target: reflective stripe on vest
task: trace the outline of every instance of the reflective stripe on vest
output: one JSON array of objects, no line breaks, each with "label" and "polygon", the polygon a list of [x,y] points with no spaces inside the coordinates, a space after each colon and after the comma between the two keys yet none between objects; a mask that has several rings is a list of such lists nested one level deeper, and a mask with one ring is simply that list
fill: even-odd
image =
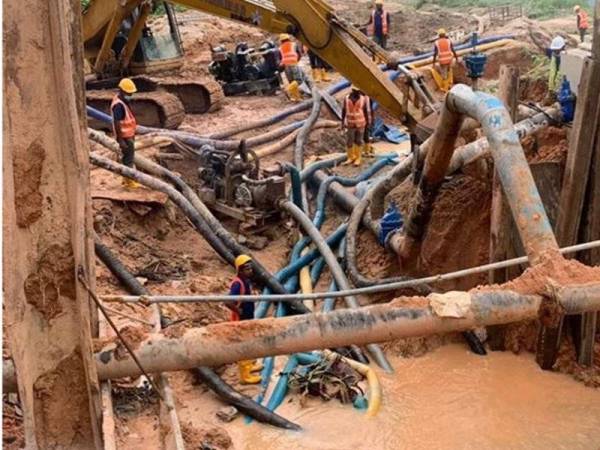
[{"label": "reflective stripe on vest", "polygon": [[[372,12],[371,21],[369,25],[368,26],[367,32],[369,36],[373,36],[375,33],[375,19],[377,11],[373,10]],[[387,14],[385,10],[382,10],[381,16],[382,24],[382,29],[383,35],[387,35],[388,33],[388,29]]]},{"label": "reflective stripe on vest", "polygon": [[[350,96],[347,97],[345,105],[346,111],[345,121],[348,128],[362,128],[366,127],[367,122],[367,118],[364,112],[365,101],[369,102],[366,97],[361,95],[357,101],[353,102],[350,98]],[[369,109],[367,105],[368,111]]]},{"label": "reflective stripe on vest", "polygon": [[436,40],[435,45],[437,49],[439,63],[442,65],[447,65],[451,63],[453,55],[451,42],[450,39],[442,37]]},{"label": "reflective stripe on vest", "polygon": [[589,27],[589,22],[588,15],[585,11],[581,11],[578,13],[579,19],[579,29],[588,29]]},{"label": "reflective stripe on vest", "polygon": [[294,43],[290,41],[286,41],[281,44],[279,48],[281,55],[281,63],[283,66],[290,65],[294,65],[298,63],[299,58]]},{"label": "reflective stripe on vest", "polygon": [[[119,98],[116,94],[111,103],[111,115],[114,107],[118,104],[120,104],[123,106],[125,113],[125,118],[119,121],[120,128],[122,137],[127,139],[134,138],[137,125],[136,120],[131,110],[126,103]],[[113,122],[113,129],[115,136],[117,135],[116,130],[115,124]]]}]

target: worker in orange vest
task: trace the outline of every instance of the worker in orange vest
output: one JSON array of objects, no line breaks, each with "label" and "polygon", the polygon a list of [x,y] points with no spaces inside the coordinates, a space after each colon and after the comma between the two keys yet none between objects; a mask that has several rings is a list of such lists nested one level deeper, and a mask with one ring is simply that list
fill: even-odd
[{"label": "worker in orange vest", "polygon": [[[113,98],[111,105],[111,111],[114,134],[122,153],[121,163],[128,167],[134,167],[135,145],[135,135],[137,124],[135,117],[131,109],[130,104],[133,94],[138,91],[134,82],[128,78],[124,78],[118,83],[119,91]],[[129,178],[124,177],[122,183],[125,187],[132,188],[136,188],[140,186],[137,182]]]},{"label": "worker in orange vest", "polygon": [[[250,295],[252,294],[251,278],[253,274],[252,259],[250,256],[242,254],[235,258],[234,263],[237,273],[230,286],[229,295],[239,296]],[[261,370],[262,366],[256,364],[256,360],[242,360],[238,362],[239,377],[242,384],[255,384],[260,383],[261,377],[253,373]],[[239,301],[234,303],[227,303],[226,305],[231,311],[230,321],[250,320],[254,318],[254,302],[249,302]]]},{"label": "worker in orange vest", "polygon": [[383,0],[375,0],[375,9],[372,10],[370,19],[367,25],[367,34],[372,37],[375,42],[381,47],[385,49],[387,44],[387,37],[389,32],[390,22],[390,14],[383,9]]},{"label": "worker in orange vest", "polygon": [[574,6],[574,12],[576,13],[577,19],[577,28],[579,32],[581,41],[583,44],[588,28],[589,30],[589,20],[587,12],[578,5]]},{"label": "worker in orange vest", "polygon": [[299,61],[302,55],[302,47],[293,42],[290,35],[284,33],[280,35],[280,45],[279,49],[281,59],[280,64],[280,68],[284,70],[288,83],[286,90],[289,98],[294,102],[301,101],[302,97],[300,91],[300,84],[306,80],[306,76],[298,64]]},{"label": "worker in orange vest", "polygon": [[[446,30],[442,28],[438,30],[438,37],[434,43],[432,69],[432,73],[434,80],[441,91],[446,92],[453,86],[453,75],[452,66],[454,58],[458,62],[458,56],[451,41],[447,36]],[[436,61],[438,61],[438,64],[436,68]]]},{"label": "worker in orange vest", "polygon": [[369,98],[360,91],[356,86],[352,86],[351,91],[346,97],[343,104],[342,117],[342,128],[345,129],[346,137],[347,161],[343,164],[353,164],[356,166],[360,166],[362,162],[362,150],[366,153],[370,151],[368,145],[365,149],[365,131],[370,125],[372,121],[372,117]]}]

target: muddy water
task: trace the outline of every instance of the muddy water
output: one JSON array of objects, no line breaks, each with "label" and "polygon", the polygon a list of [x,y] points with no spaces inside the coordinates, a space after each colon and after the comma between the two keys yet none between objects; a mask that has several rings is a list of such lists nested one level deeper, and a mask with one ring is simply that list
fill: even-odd
[{"label": "muddy water", "polygon": [[381,375],[384,401],[379,415],[372,419],[365,418],[361,412],[333,401],[326,403],[316,400],[301,408],[296,400],[283,404],[277,411],[304,427],[301,433],[287,432],[256,424],[246,426],[239,419],[226,426],[237,449],[333,449],[446,449],[451,448],[596,449],[600,449],[600,391],[585,387],[565,375],[543,372],[536,365],[532,356],[495,352],[486,357],[477,357],[458,344],[444,347],[421,358],[391,360],[397,372],[393,376]]}]

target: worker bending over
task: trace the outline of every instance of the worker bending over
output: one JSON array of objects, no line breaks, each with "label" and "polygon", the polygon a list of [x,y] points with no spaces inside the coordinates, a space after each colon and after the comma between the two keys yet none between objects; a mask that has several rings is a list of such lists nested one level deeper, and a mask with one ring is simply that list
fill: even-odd
[{"label": "worker bending over", "polygon": [[367,33],[378,45],[384,49],[386,49],[388,33],[389,33],[390,20],[390,16],[388,12],[383,9],[383,0],[375,0],[375,9],[372,10],[370,19],[367,25]]},{"label": "worker bending over", "polygon": [[[234,262],[237,273],[230,286],[229,295],[240,296],[251,295],[252,291],[251,278],[253,274],[252,263],[252,257],[243,254],[236,257]],[[239,376],[242,384],[256,384],[261,381],[261,377],[253,373],[262,369],[262,367],[258,366],[255,360],[243,360],[238,362]],[[231,321],[250,320],[254,318],[254,302],[240,301],[233,303],[226,303],[226,305],[231,311]]]},{"label": "worker bending over", "polygon": [[[138,91],[134,82],[128,78],[123,78],[118,85],[119,89],[118,93],[114,96],[111,105],[111,113],[112,117],[114,134],[122,153],[121,161],[124,166],[134,168],[135,144],[135,135],[137,124],[135,117],[131,109],[130,104],[133,94]],[[124,177],[122,183],[125,187],[132,188],[136,188],[140,186],[137,182],[129,178]]]},{"label": "worker bending over", "polygon": [[[453,75],[452,66],[454,58],[458,62],[458,56],[450,39],[447,37],[446,30],[442,28],[437,31],[438,37],[434,43],[432,69],[432,73],[434,80],[439,88],[443,92],[448,92],[453,84]],[[438,61],[438,65],[436,69],[436,61]]]},{"label": "worker bending over", "polygon": [[[369,128],[372,121],[370,103],[369,98],[360,91],[356,86],[352,86],[351,91],[346,97],[343,104],[342,117],[342,128],[345,129],[346,135],[347,161],[343,164],[353,164],[358,167],[361,164],[363,147],[365,147],[365,131]],[[365,149],[365,153],[371,153],[371,147],[367,145]]]},{"label": "worker bending over", "polygon": [[574,6],[574,12],[576,13],[577,21],[577,27],[580,37],[581,42],[583,43],[588,29],[589,29],[589,20],[587,12],[578,5]]},{"label": "worker bending over", "polygon": [[297,43],[293,42],[291,37],[287,34],[280,34],[280,45],[279,49],[281,58],[280,66],[285,72],[288,83],[286,90],[289,98],[294,102],[301,101],[302,97],[300,91],[300,84],[305,81],[306,76],[298,64],[299,61],[302,55],[302,48]]}]

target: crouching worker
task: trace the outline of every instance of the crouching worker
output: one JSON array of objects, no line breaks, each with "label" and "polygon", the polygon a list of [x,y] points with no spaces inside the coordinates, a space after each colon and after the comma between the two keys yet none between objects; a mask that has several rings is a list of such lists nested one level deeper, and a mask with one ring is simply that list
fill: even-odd
[{"label": "crouching worker", "polygon": [[[251,278],[253,274],[252,261],[250,256],[242,254],[236,257],[234,262],[237,273],[230,286],[229,295],[238,296],[252,295]],[[261,381],[261,377],[253,372],[261,371],[262,367],[257,365],[255,360],[243,360],[238,363],[241,384],[256,384]],[[241,301],[233,303],[226,303],[226,305],[231,311],[231,321],[250,320],[254,318],[254,303]]]}]

